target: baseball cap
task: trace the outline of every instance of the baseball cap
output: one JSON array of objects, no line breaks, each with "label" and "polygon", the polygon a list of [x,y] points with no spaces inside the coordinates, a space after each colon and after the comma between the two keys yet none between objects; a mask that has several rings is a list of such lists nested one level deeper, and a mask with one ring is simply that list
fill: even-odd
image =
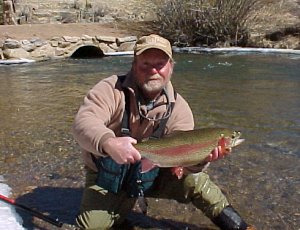
[{"label": "baseball cap", "polygon": [[139,55],[146,50],[151,48],[163,50],[161,51],[165,52],[172,60],[172,50],[170,42],[166,39],[160,36],[155,34],[150,34],[152,35],[144,36],[138,39],[134,48],[134,53],[135,55]]}]

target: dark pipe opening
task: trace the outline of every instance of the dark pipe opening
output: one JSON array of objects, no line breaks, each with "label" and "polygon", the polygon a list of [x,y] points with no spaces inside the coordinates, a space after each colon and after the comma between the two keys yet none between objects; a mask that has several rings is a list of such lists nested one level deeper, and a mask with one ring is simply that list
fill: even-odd
[{"label": "dark pipe opening", "polygon": [[74,52],[71,56],[71,58],[80,58],[84,59],[91,58],[100,58],[104,57],[104,55],[103,51],[99,48],[95,46],[82,46]]}]

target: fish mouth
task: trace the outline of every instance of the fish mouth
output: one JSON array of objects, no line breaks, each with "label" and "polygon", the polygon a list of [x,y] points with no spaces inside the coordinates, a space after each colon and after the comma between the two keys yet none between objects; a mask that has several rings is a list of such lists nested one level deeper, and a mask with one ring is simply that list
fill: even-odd
[{"label": "fish mouth", "polygon": [[232,140],[231,147],[234,147],[239,145],[245,141],[245,139],[241,139],[240,138]]},{"label": "fish mouth", "polygon": [[240,131],[234,131],[232,135],[231,143],[231,147],[234,147],[239,145],[245,141],[245,139],[240,138],[242,134]]}]

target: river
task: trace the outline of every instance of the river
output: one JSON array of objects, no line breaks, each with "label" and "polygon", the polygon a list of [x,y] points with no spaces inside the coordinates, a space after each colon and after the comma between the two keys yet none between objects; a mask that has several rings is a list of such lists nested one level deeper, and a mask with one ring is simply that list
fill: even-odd
[{"label": "river", "polygon": [[[176,54],[174,75],[172,80],[176,90],[186,98],[193,111],[197,128],[204,127],[228,127],[242,131],[245,142],[232,152],[230,156],[222,160],[212,163],[208,170],[211,177],[224,191],[233,205],[247,221],[260,229],[299,229],[300,221],[300,57],[295,55],[232,54]],[[86,92],[100,80],[112,74],[124,74],[130,67],[132,56],[98,58],[96,59],[76,59],[57,60],[20,65],[0,66],[0,173],[12,189],[12,197],[21,203],[37,209],[70,225],[74,224],[74,217],[78,210],[84,179],[84,172],[78,146],[70,133],[72,122]],[[144,221],[156,228],[172,227],[183,230],[186,225],[190,229],[217,229],[202,213],[191,206],[180,205],[168,200],[150,200],[149,215]],[[22,213],[25,229],[54,229],[41,221],[33,221],[27,213]]]}]

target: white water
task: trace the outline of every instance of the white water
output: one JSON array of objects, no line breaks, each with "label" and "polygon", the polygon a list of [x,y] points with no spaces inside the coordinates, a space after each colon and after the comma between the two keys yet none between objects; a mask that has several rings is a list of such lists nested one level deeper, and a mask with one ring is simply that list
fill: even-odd
[{"label": "white water", "polygon": [[198,53],[255,53],[274,54],[291,54],[298,55],[300,54],[300,50],[289,49],[285,49],[265,48],[254,48],[234,47],[216,48],[196,47],[187,47],[181,48],[175,47],[172,49],[176,52]]},{"label": "white water", "polygon": [[[0,230],[25,230],[22,226],[22,221],[21,217],[17,214],[13,206],[4,202],[0,200]],[[0,194],[5,196],[8,197],[11,193],[11,189],[8,185],[3,182],[5,181],[3,177],[3,176],[0,175]]]}]

